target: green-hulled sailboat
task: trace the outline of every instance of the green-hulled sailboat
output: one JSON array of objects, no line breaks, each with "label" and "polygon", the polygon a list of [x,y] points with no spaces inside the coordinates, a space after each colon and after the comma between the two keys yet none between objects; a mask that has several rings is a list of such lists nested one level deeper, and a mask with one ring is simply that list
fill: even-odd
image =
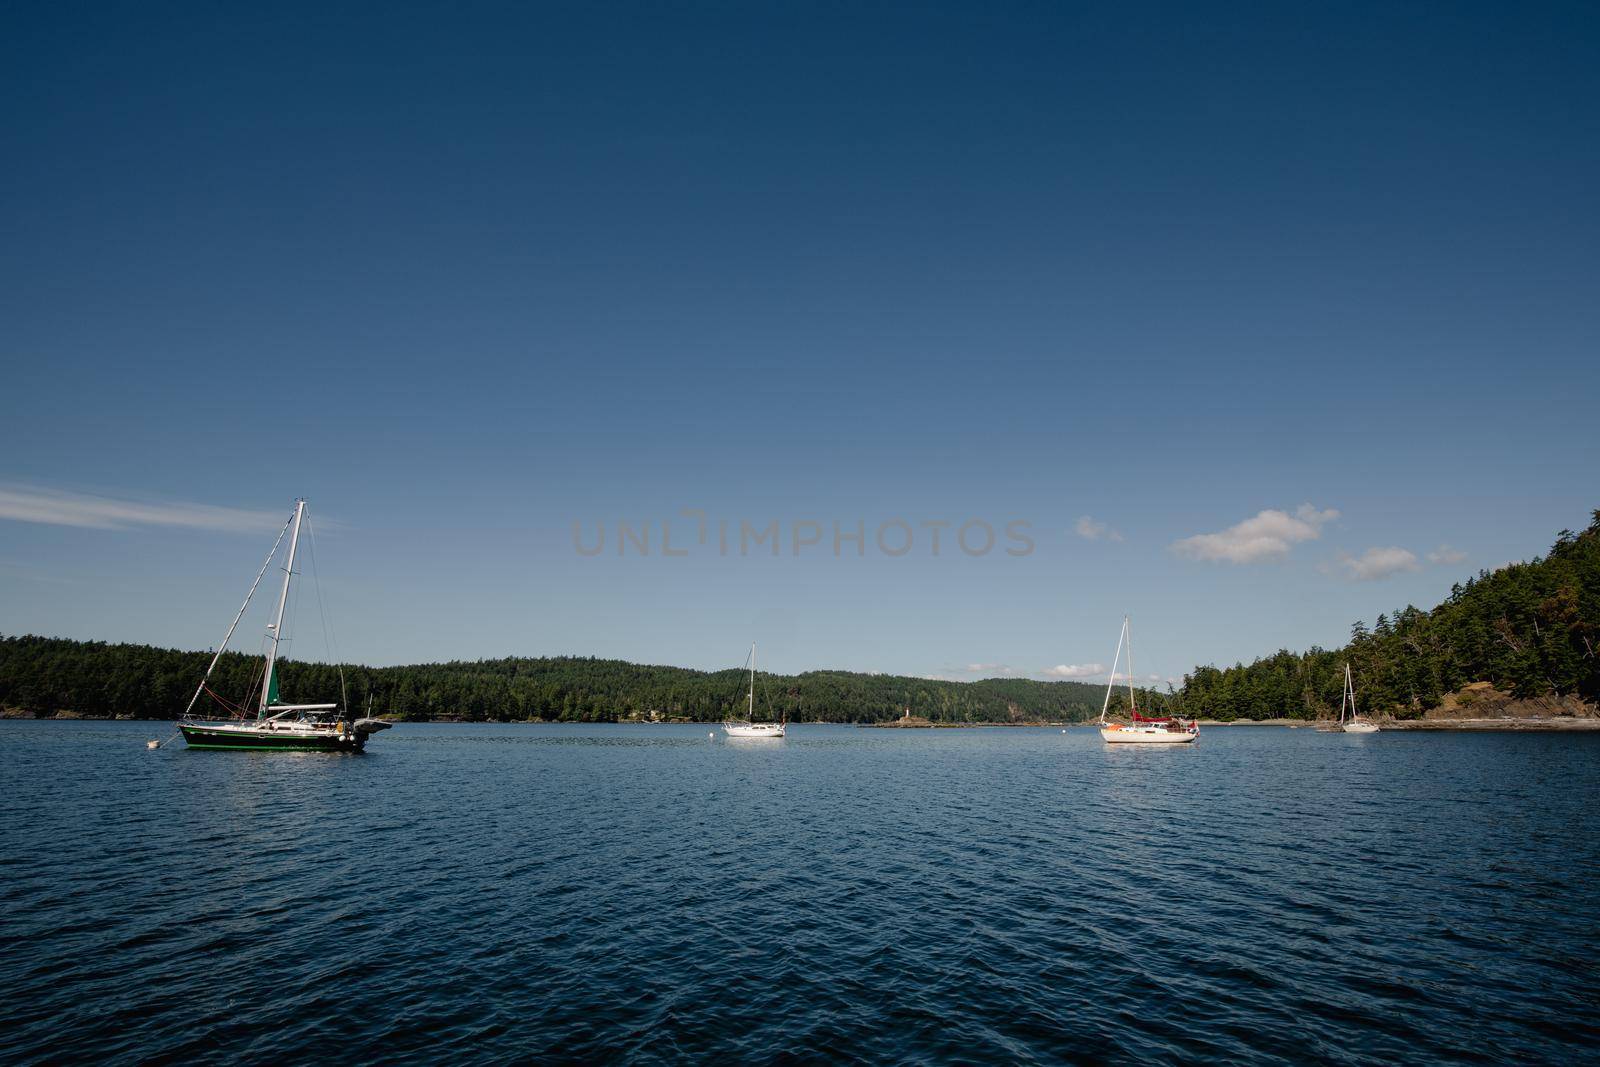
[{"label": "green-hulled sailboat", "polygon": [[[349,721],[337,704],[283,704],[280,699],[277,670],[277,660],[286,603],[288,599],[306,502],[301,498],[285,524],[197,688],[178,727],[188,747],[206,749],[361,752],[369,735],[391,727],[392,723],[371,717]],[[209,679],[286,534],[289,542],[280,597],[273,622],[268,625],[269,646],[265,658],[262,684],[253,721],[241,708],[235,717],[227,719],[203,719],[191,717],[200,696],[205,692],[227,705],[207,688]]]}]

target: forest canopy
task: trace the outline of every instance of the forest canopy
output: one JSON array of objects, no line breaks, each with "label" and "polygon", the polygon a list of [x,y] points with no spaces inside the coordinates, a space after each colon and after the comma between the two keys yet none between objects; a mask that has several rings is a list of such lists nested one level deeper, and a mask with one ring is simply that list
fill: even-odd
[{"label": "forest canopy", "polygon": [[1600,524],[1600,509],[1584,532],[1561,531],[1547,556],[1489,571],[1454,586],[1445,602],[1426,612],[1410,605],[1379,615],[1370,628],[1358,620],[1346,645],[1330,650],[1315,648],[1299,653],[1282,650],[1247,665],[1199,667],[1185,678],[1179,704],[1186,710],[1221,719],[1314,718],[1335,715],[1341,700],[1344,663],[1351,664],[1362,712],[1413,719],[1439,704],[1445,695],[1480,680],[1521,698],[1574,696],[1594,704],[1600,694]]},{"label": "forest canopy", "polygon": [[[741,669],[712,672],[581,657],[517,658],[373,668],[343,665],[346,706],[364,713],[370,696],[373,713],[415,721],[438,719],[606,722],[649,716],[709,721],[745,714],[748,677]],[[817,671],[791,676],[759,673],[756,686],[756,718],[832,722],[879,722],[899,718],[906,710],[935,722],[1079,721],[1099,715],[1104,689],[1084,683],[1004,679],[964,682],[836,671]],[[209,653],[21,635],[0,638],[0,705],[42,716],[66,709],[83,715],[170,719],[181,715],[205,669]],[[340,700],[340,666],[280,659],[280,688],[286,699],[323,702]],[[262,659],[229,652],[219,662],[208,687],[235,706],[248,704],[260,685]],[[231,710],[203,695],[197,714],[226,715]]]}]

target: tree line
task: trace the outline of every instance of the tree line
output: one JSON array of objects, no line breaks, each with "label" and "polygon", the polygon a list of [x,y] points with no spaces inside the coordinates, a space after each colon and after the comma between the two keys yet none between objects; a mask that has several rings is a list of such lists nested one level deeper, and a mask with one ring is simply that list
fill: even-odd
[{"label": "tree line", "polygon": [[1521,698],[1575,696],[1592,703],[1600,698],[1600,510],[1596,510],[1583,532],[1561,531],[1547,556],[1481,573],[1454,586],[1446,601],[1426,613],[1412,605],[1379,615],[1371,627],[1357,621],[1348,644],[1338,649],[1282,650],[1246,665],[1199,667],[1185,678],[1177,703],[1184,711],[1222,719],[1317,718],[1335,715],[1342,699],[1344,663],[1350,663],[1362,711],[1413,719],[1439,704],[1444,695],[1481,680]]},{"label": "tree line", "polygon": [[[603,722],[649,717],[711,721],[745,714],[748,675],[739,669],[711,672],[583,657],[519,657],[374,668],[350,664],[340,665],[279,660],[280,691],[287,702],[341,702],[354,712],[379,714],[414,721],[443,719]],[[1103,691],[1092,684],[1008,679],[962,682],[837,671],[816,671],[795,675],[757,674],[757,719],[785,716],[791,721],[870,723],[899,719],[905,710],[938,723],[1080,721],[1099,715]],[[66,710],[85,715],[169,719],[184,712],[211,654],[133,645],[30,636],[0,637],[0,706],[43,716]],[[252,716],[261,685],[262,658],[227,652],[220,660],[195,713],[223,717],[239,709]]]},{"label": "tree line", "polygon": [[[1600,696],[1600,516],[1597,509],[1587,530],[1561,533],[1547,556],[1489,571],[1454,586],[1447,600],[1427,613],[1413,606],[1380,615],[1370,628],[1357,621],[1348,644],[1338,649],[1281,650],[1248,665],[1195,668],[1178,693],[1139,692],[1140,710],[1224,719],[1315,718],[1332,716],[1340,705],[1344,663],[1351,664],[1363,712],[1416,718],[1468,682],[1486,681],[1519,697],[1574,695],[1594,703]],[[744,714],[747,679],[740,670],[712,672],[582,657],[512,658],[375,668],[353,665],[340,665],[281,660],[280,686],[285,698],[300,702],[342,701],[348,709],[407,719],[619,721],[649,716],[710,721]],[[785,716],[791,721],[873,723],[897,719],[904,710],[939,723],[1081,721],[1099,716],[1104,689],[1092,684],[1011,679],[959,682],[837,671],[816,671],[795,675],[758,675],[758,719]],[[0,706],[38,715],[70,710],[84,715],[168,719],[183,713],[211,654],[34,636],[0,636]],[[262,659],[231,652],[221,658],[196,713],[215,716],[252,708],[261,684]],[[1113,706],[1126,713],[1126,691],[1118,689]]]}]

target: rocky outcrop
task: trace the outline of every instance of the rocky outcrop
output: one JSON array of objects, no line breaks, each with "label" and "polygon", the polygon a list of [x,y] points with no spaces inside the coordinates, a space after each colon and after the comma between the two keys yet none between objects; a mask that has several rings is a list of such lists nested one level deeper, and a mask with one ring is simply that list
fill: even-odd
[{"label": "rocky outcrop", "polygon": [[1423,720],[1507,719],[1588,718],[1600,718],[1600,709],[1572,695],[1519,698],[1496,689],[1490,681],[1471,682],[1454,693],[1446,694],[1438,706],[1424,713]]}]

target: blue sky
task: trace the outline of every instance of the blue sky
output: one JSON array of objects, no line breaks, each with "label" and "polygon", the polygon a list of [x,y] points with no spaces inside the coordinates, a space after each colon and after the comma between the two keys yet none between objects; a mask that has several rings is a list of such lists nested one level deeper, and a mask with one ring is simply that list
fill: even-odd
[{"label": "blue sky", "polygon": [[[396,5],[342,7],[21,7],[8,17],[0,84],[12,105],[0,120],[0,629],[206,648],[218,639],[295,495],[312,500],[324,594],[345,657],[379,663],[516,654],[591,654],[702,667],[736,666],[753,638],[774,669],[840,668],[965,677],[1108,665],[1122,613],[1132,612],[1141,675],[1343,640],[1352,621],[1411,603],[1430,607],[1467,573],[1538,553],[1597,505],[1600,36],[1581,5],[1320,6]],[[660,554],[661,522],[688,533],[683,509],[784,530],[781,555]],[[930,552],[928,520],[994,526],[990,553]],[[618,520],[654,527],[651,555],[613,551]],[[878,551],[874,531],[900,517],[917,536],[903,557]],[[573,522],[613,534],[601,555],[575,552]],[[860,524],[868,551],[832,553],[832,526]],[[295,655],[326,656],[313,614],[301,619]],[[1003,525],[1027,522],[1033,551],[1006,556]],[[792,523],[817,521],[822,543],[792,553]]]}]

